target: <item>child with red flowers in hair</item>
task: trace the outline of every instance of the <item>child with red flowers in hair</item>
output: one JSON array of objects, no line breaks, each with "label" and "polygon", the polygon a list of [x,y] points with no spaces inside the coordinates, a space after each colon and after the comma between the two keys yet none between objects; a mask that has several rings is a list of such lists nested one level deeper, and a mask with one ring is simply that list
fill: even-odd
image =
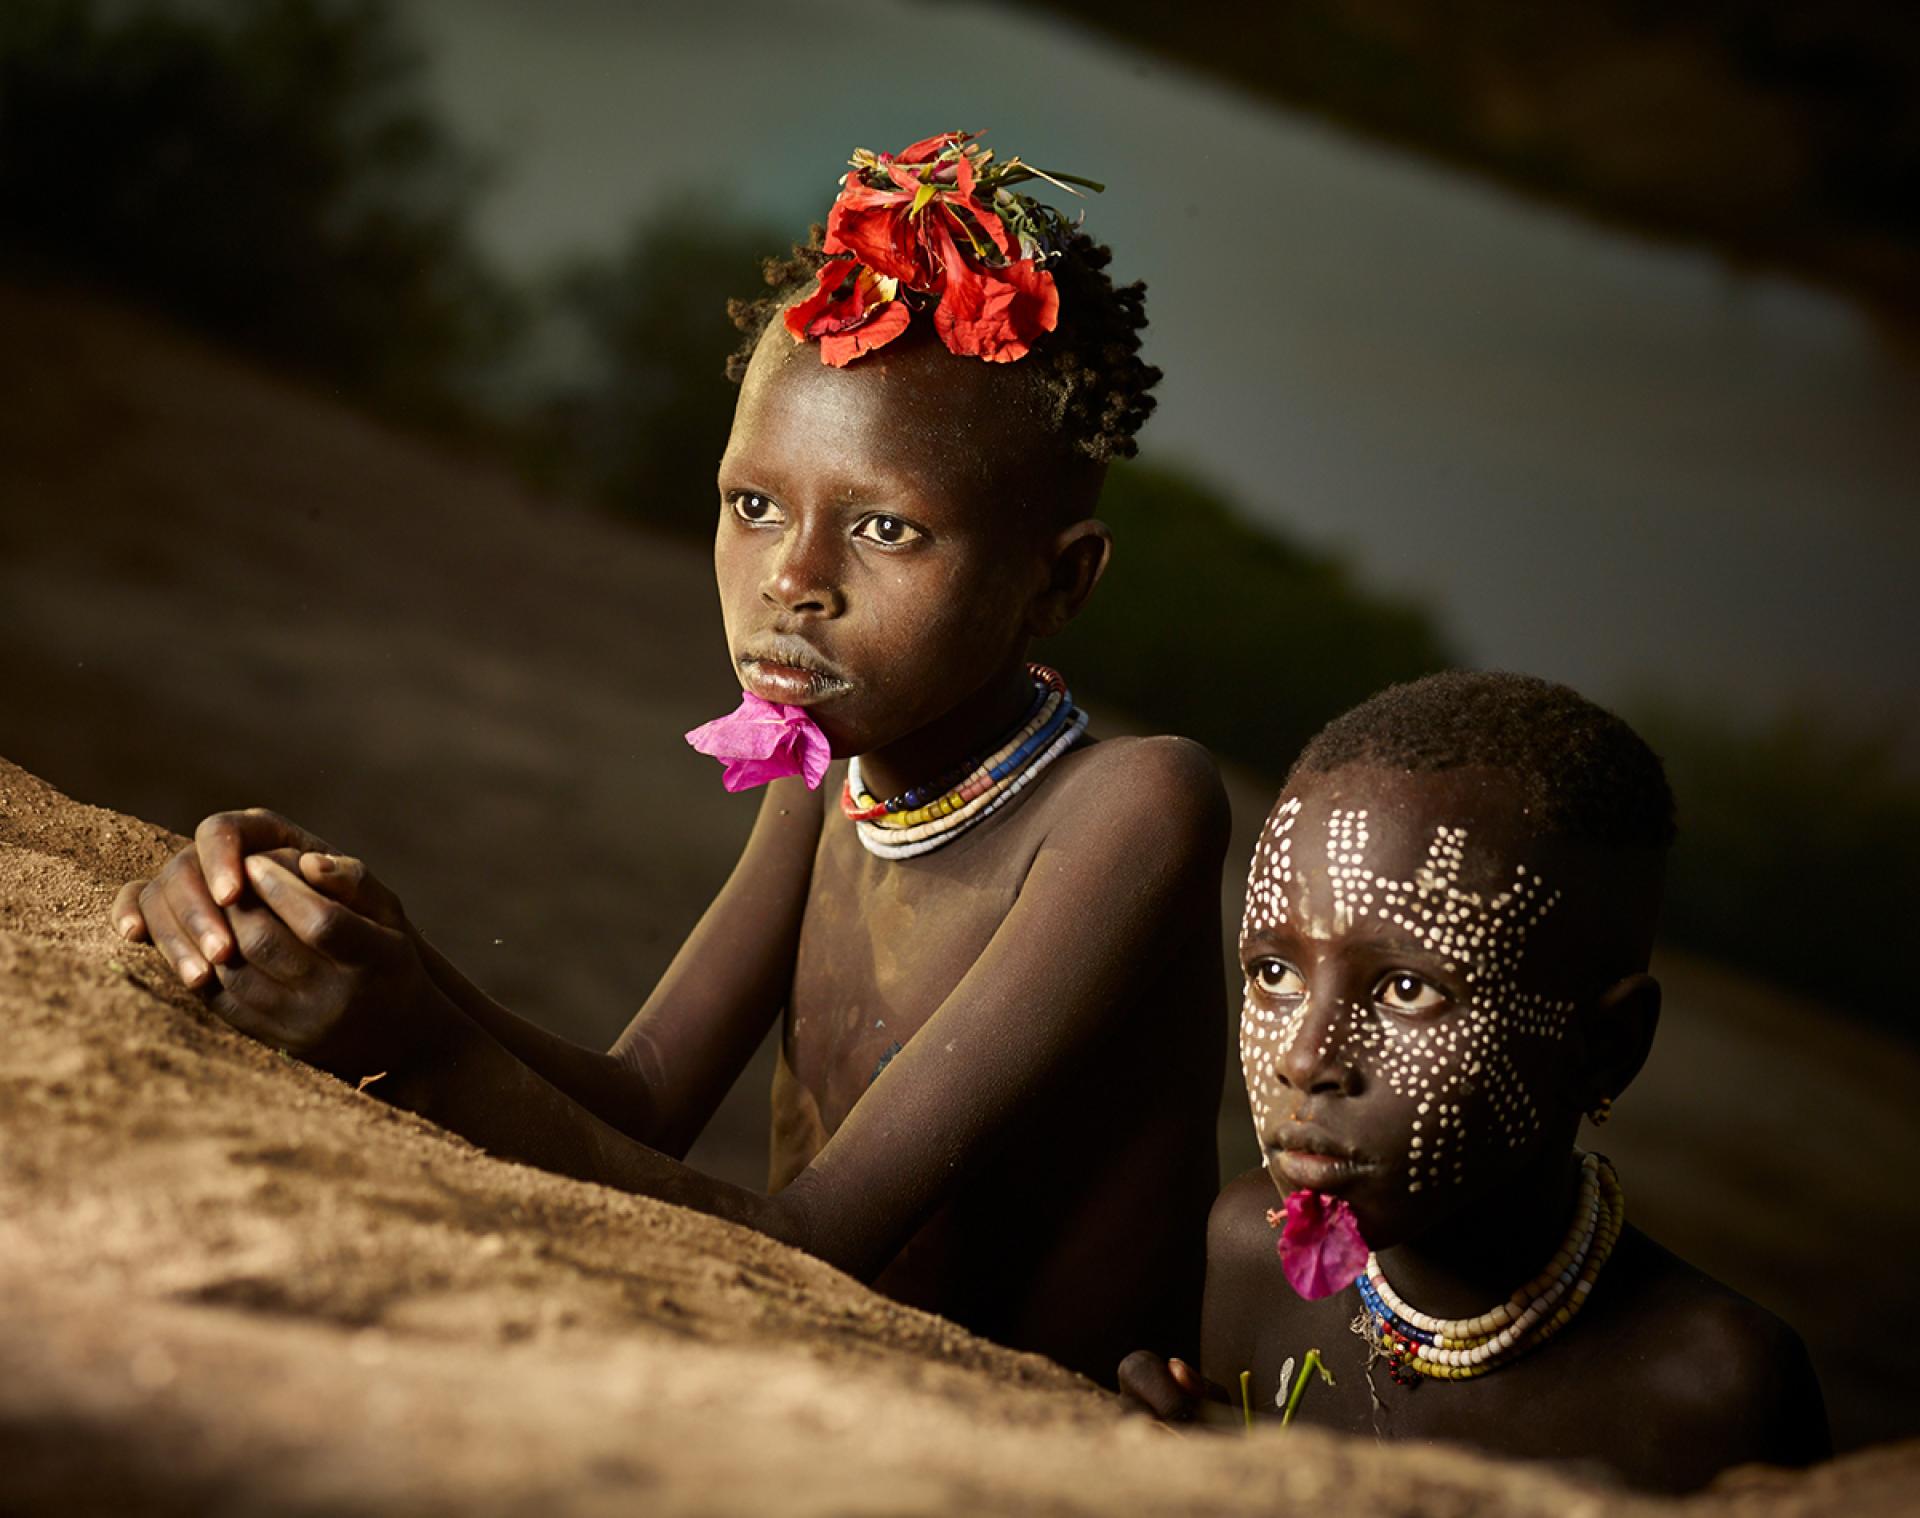
[{"label": "child with red flowers in hair", "polygon": [[[1132,1344],[1183,1341],[1198,1323],[1204,1216],[1217,1185],[1214,1117],[1225,1052],[1216,893],[1228,822],[1223,792],[1205,751],[1179,738],[1094,740],[1061,675],[1028,661],[1030,646],[1076,616],[1107,568],[1112,536],[1093,514],[1108,460],[1131,453],[1158,373],[1139,358],[1143,290],[1109,282],[1106,251],[1022,187],[1072,185],[951,132],[893,154],[856,153],[821,238],[769,272],[770,298],[738,307],[740,400],[719,477],[715,562],[729,656],[744,690],[740,709],[689,736],[724,763],[728,788],[767,787],[741,862],[629,1027],[606,1053],[573,1046],[503,1009],[433,950],[366,866],[270,812],[218,813],[154,881],[129,883],[113,909],[124,934],[150,938],[230,1024],[351,1080],[385,1072],[369,1092],[453,1128],[494,1153],[679,1203],[757,1228],[974,1330],[1104,1377]],[[782,1026],[767,1192],[718,1183],[680,1160],[771,1025]]]},{"label": "child with red flowers in hair", "polygon": [[1141,1351],[1120,1366],[1122,1390],[1164,1417],[1190,1416],[1211,1400],[1385,1439],[1466,1442],[1511,1455],[1597,1466],[1644,1488],[1689,1491],[1736,1463],[1806,1464],[1828,1453],[1823,1402],[1804,1347],[1790,1328],[1625,1224],[1625,1188],[1605,1158],[1573,1145],[1583,1114],[1601,1124],[1648,1056],[1661,990],[1647,972],[1674,806],[1659,760],[1626,724],[1561,686],[1519,675],[1451,673],[1389,689],[1328,725],[1300,755],[1254,853],[1241,935],[1243,1071],[1264,1162],[1224,1190],[1211,1214],[1200,1370]]}]

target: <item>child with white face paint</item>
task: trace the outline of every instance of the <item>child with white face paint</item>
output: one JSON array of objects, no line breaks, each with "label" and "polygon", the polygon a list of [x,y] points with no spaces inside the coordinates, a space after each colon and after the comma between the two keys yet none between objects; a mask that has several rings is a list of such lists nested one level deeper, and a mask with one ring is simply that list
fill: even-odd
[{"label": "child with white face paint", "polygon": [[1824,1410],[1804,1347],[1787,1326],[1625,1225],[1623,1186],[1604,1159],[1575,1147],[1582,1116],[1601,1123],[1646,1059],[1659,1015],[1660,987],[1647,973],[1673,805],[1658,759],[1626,725],[1565,688],[1520,676],[1452,673],[1388,690],[1331,724],[1303,752],[1254,852],[1241,931],[1241,1063],[1263,1160],[1222,1194],[1211,1216],[1201,1369],[1142,1350],[1121,1365],[1122,1389],[1163,1417],[1187,1417],[1246,1372],[1251,1405],[1266,1407],[1290,1363],[1314,1348],[1334,1377],[1299,1400],[1301,1420],[1392,1439],[1456,1440],[1515,1455],[1601,1465],[1638,1486],[1682,1492],[1748,1460],[1804,1465],[1828,1451]]}]

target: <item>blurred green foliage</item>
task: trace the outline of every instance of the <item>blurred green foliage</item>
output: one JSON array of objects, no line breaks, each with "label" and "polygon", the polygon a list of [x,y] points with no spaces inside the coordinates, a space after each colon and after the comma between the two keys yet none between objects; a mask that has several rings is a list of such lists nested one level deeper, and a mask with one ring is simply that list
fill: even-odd
[{"label": "blurred green foliage", "polygon": [[635,224],[623,249],[610,258],[579,260],[556,282],[552,312],[562,328],[554,338],[571,356],[563,379],[549,387],[533,429],[543,474],[583,484],[624,511],[669,530],[711,535],[717,509],[715,475],[727,438],[737,388],[725,376],[725,356],[741,338],[727,314],[727,301],[762,294],[761,265],[785,246],[778,233],[738,222],[710,202],[690,196],[667,202]]},{"label": "blurred green foliage", "polygon": [[1084,692],[1116,703],[1158,726],[1189,735],[1277,779],[1318,726],[1379,688],[1446,666],[1450,656],[1425,611],[1366,590],[1338,558],[1308,550],[1246,521],[1225,499],[1192,477],[1163,466],[1126,462],[1111,469],[1099,514],[1115,530],[1115,559],[1082,617],[1041,652],[1062,665]]},{"label": "blurred green foliage", "polygon": [[407,412],[448,411],[477,365],[500,350],[513,325],[514,301],[476,256],[467,227],[482,175],[419,100],[423,64],[378,0],[263,0],[220,6],[87,0],[5,0],[0,20],[0,247],[12,262],[105,282],[152,301],[217,334]]}]

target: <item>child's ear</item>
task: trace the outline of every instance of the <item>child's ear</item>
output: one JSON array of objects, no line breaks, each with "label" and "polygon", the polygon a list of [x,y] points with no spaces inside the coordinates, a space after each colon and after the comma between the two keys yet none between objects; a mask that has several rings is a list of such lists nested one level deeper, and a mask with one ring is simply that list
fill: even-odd
[{"label": "child's ear", "polygon": [[1112,555],[1112,534],[1106,523],[1090,518],[1072,523],[1057,534],[1050,546],[1049,581],[1030,607],[1028,629],[1032,636],[1045,637],[1061,631],[1076,617],[1104,573]]},{"label": "child's ear", "polygon": [[1637,972],[1610,985],[1591,1008],[1586,1021],[1588,1052],[1587,1072],[1592,1089],[1584,1095],[1591,1107],[1597,1107],[1603,1098],[1618,1097],[1639,1073],[1649,1053],[1658,1024],[1662,1001],[1661,985],[1651,975]]}]

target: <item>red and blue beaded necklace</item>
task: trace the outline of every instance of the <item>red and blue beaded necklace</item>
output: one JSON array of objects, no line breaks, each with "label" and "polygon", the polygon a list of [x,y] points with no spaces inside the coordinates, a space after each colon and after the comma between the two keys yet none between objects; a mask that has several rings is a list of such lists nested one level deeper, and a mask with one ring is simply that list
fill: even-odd
[{"label": "red and blue beaded necklace", "polygon": [[863,845],[879,857],[905,858],[927,853],[948,843],[1009,802],[1077,741],[1087,725],[1087,715],[1075,705],[1061,675],[1044,665],[1027,666],[1035,682],[1035,699],[1018,726],[982,758],[968,761],[939,782],[913,788],[887,801],[874,798],[863,785],[857,756],[850,761],[841,800],[842,812],[855,823]]}]

